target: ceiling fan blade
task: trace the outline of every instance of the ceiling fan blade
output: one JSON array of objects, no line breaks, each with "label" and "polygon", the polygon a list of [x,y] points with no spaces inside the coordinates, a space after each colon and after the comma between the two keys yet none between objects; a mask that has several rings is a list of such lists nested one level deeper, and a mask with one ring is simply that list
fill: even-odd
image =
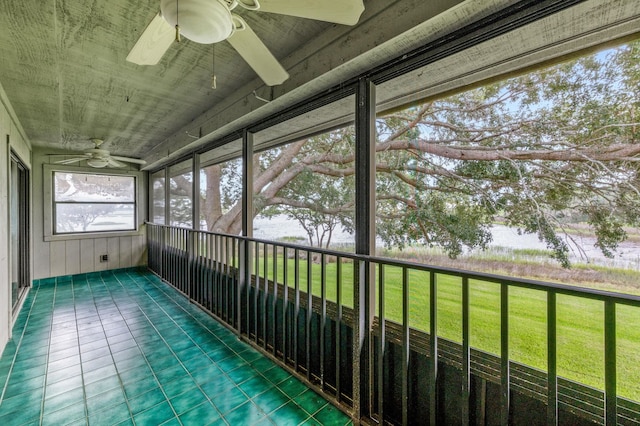
[{"label": "ceiling fan blade", "polygon": [[133,163],[142,165],[146,164],[146,161],[144,160],[134,158],[117,156],[111,156],[111,158],[119,161],[124,162]]},{"label": "ceiling fan blade", "polygon": [[243,19],[236,15],[233,15],[234,20],[241,25],[242,29],[237,29],[227,40],[231,45],[265,83],[270,86],[279,85],[289,78],[289,74],[286,71],[251,28],[249,27]]},{"label": "ceiling fan blade", "polygon": [[50,157],[55,156],[64,156],[68,157],[73,156],[84,156],[87,154],[84,152],[67,152],[63,153],[49,153],[43,154]]},{"label": "ceiling fan blade", "polygon": [[118,161],[113,157],[109,157],[105,159],[107,161],[107,165],[113,167],[121,168],[126,167],[126,164],[122,162]]},{"label": "ceiling fan blade", "polygon": [[126,58],[127,61],[140,65],[153,65],[157,64],[173,42],[175,38],[175,31],[173,27],[167,23],[159,12],[149,24],[139,38],[131,50]]},{"label": "ceiling fan blade", "polygon": [[329,22],[347,25],[355,25],[358,21],[364,9],[363,0],[326,0],[322,1],[314,0],[260,0],[260,11],[275,13]]},{"label": "ceiling fan blade", "polygon": [[88,157],[84,156],[86,157],[79,157],[68,159],[61,160],[53,162],[56,164],[65,164],[63,165],[71,164],[85,160],[86,160],[90,157]]}]

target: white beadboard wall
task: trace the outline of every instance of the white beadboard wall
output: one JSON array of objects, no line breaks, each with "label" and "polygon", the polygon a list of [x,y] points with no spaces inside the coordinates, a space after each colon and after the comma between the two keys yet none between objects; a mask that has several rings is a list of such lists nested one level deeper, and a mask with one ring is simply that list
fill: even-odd
[{"label": "white beadboard wall", "polygon": [[[146,241],[144,225],[140,225],[139,235],[132,235],[109,237],[66,239],[62,241],[44,241],[44,222],[43,165],[52,163],[62,157],[52,157],[40,149],[35,149],[33,157],[34,164],[33,177],[33,231],[34,279],[44,278],[145,265],[147,260]],[[140,182],[139,209],[139,222],[143,222],[146,215],[147,184],[145,178]],[[100,262],[100,255],[108,254],[108,262]]]}]

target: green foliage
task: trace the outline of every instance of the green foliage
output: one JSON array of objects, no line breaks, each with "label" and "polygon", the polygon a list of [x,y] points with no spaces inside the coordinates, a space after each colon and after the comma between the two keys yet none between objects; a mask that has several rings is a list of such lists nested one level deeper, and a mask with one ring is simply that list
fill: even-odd
[{"label": "green foliage", "polygon": [[192,191],[192,172],[187,172],[170,177],[169,183],[170,189],[170,213],[169,224],[176,226],[180,226],[191,227],[192,223],[192,210],[193,206]]},{"label": "green foliage", "polygon": [[596,245],[606,257],[613,258],[613,252],[619,243],[625,240],[627,235],[623,228],[624,223],[622,222],[620,217],[614,214],[604,205],[593,205],[588,214],[590,223],[595,231],[597,238]]},{"label": "green foliage", "polygon": [[240,159],[235,159],[220,164],[222,177],[221,182],[221,198],[223,211],[228,211],[241,199],[242,193],[242,163]]},{"label": "green foliage", "polygon": [[[260,214],[268,217],[285,213],[290,218],[298,222],[306,232],[309,244],[313,246],[328,247],[334,232],[339,225],[344,231],[352,232],[354,228],[353,224],[354,184],[353,175],[347,176],[328,176],[324,174],[315,172],[311,167],[301,167],[301,171],[278,192],[279,203],[264,208]],[[294,160],[302,159],[319,154],[344,156],[353,151],[353,128],[346,128],[313,137],[306,141],[301,156]],[[265,170],[279,158],[282,151],[278,148],[260,154],[260,164]],[[267,205],[270,200],[262,198],[262,194],[256,194],[263,204]]]},{"label": "green foliage", "polygon": [[[452,258],[470,249],[484,248],[491,238],[489,225],[499,219],[523,232],[536,234],[552,252],[551,256],[564,266],[570,266],[567,236],[561,231],[567,222],[576,220],[588,223],[597,239],[596,246],[607,256],[613,256],[619,243],[626,238],[623,227],[640,225],[640,181],[638,168],[640,121],[640,41],[524,75],[498,82],[381,116],[376,119],[377,140],[376,157],[377,236],[388,246],[403,246],[416,243],[442,247]],[[257,166],[254,188],[256,211],[264,215],[286,214],[306,228],[310,244],[327,245],[336,226],[352,231],[354,218],[354,130],[348,126],[263,152],[255,159]],[[237,205],[239,190],[224,187],[217,196],[233,193],[224,203]],[[239,220],[238,211],[234,209],[231,222]]]},{"label": "green foliage", "polygon": [[462,200],[448,194],[422,192],[415,194],[415,208],[405,212],[401,211],[402,205],[386,206],[387,210],[395,209],[396,221],[382,219],[377,222],[378,234],[388,247],[394,246],[403,247],[416,241],[420,241],[429,246],[440,246],[453,258],[461,254],[465,246],[472,248],[477,247],[484,248],[491,239],[491,234],[489,229],[491,216],[486,214],[486,210],[474,203],[466,203]]},{"label": "green foliage", "polygon": [[[579,215],[588,222],[597,238],[596,246],[607,256],[612,256],[618,244],[626,238],[623,226],[637,226],[640,207],[638,169],[635,162],[613,148],[611,157],[601,160],[600,151],[609,147],[628,147],[637,144],[637,118],[640,76],[638,61],[639,42],[598,55],[593,55],[547,69],[434,101],[423,107],[419,138],[426,145],[464,148],[462,154],[475,151],[477,158],[488,152],[487,159],[469,160],[439,155],[426,148],[413,150],[413,166],[401,177],[390,172],[378,192],[379,197],[394,192],[397,206],[382,211],[392,223],[379,222],[382,237],[388,245],[401,245],[422,239],[428,243],[441,246],[452,256],[459,254],[463,245],[471,248],[484,246],[485,238],[482,231],[499,213],[507,224],[525,233],[535,233],[553,252],[552,257],[568,268],[569,250],[564,235],[558,232],[569,217]],[[393,118],[378,126],[381,135],[392,135],[401,124],[417,119],[414,109],[394,114]],[[390,157],[404,155],[391,150],[379,153],[378,159],[386,164],[395,163]],[[430,196],[414,195],[429,191]],[[415,132],[407,134],[412,139],[416,139]],[[430,224],[419,232],[415,228]],[[398,196],[407,198],[399,203]]]}]

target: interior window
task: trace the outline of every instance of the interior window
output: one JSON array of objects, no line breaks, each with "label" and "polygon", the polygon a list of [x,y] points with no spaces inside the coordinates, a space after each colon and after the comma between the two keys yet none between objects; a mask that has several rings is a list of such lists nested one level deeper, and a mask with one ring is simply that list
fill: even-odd
[{"label": "interior window", "polygon": [[75,172],[53,171],[53,192],[54,234],[98,232],[107,231],[130,231],[136,229],[136,181],[134,176],[81,173]]}]

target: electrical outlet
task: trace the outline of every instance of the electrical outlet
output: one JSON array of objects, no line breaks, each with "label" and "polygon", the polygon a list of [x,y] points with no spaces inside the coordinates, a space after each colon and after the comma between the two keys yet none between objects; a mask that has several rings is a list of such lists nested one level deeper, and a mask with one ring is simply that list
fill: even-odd
[{"label": "electrical outlet", "polygon": [[101,254],[99,258],[100,262],[108,262],[108,255],[106,254],[103,254],[102,256]]}]

